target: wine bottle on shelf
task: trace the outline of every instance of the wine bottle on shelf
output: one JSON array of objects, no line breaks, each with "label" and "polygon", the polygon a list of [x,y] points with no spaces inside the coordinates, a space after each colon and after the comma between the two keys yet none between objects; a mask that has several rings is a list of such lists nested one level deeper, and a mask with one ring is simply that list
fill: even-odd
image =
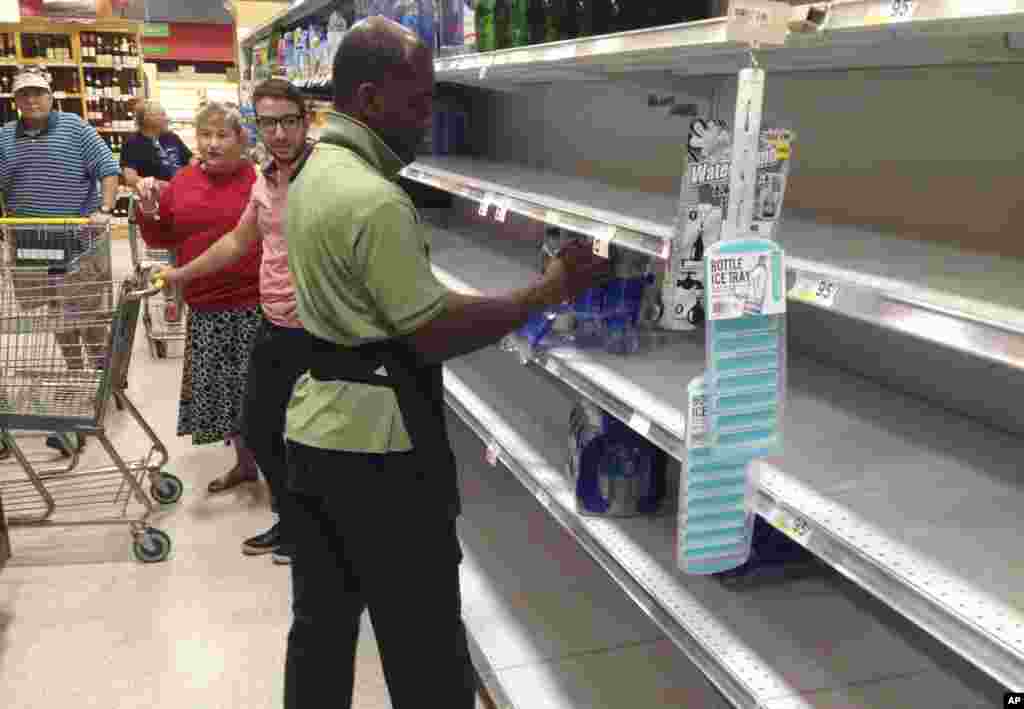
[{"label": "wine bottle on shelf", "polygon": [[123,64],[123,56],[121,52],[120,43],[116,35],[113,39],[111,52],[112,56],[112,65],[115,69],[120,70]]},{"label": "wine bottle on shelf", "polygon": [[131,67],[130,58],[130,49],[128,35],[122,36],[121,47],[122,66],[129,68]]},{"label": "wine bottle on shelf", "polygon": [[529,0],[510,0],[511,46],[515,47],[520,46],[526,46],[529,42],[528,8]]},{"label": "wine bottle on shelf", "polygon": [[495,22],[496,0],[478,0],[474,19],[476,28],[477,48],[478,52],[487,52],[492,51],[496,48],[495,41]]},{"label": "wine bottle on shelf", "polygon": [[546,0],[546,41],[550,42],[570,39],[578,37],[577,0]]},{"label": "wine bottle on shelf", "polygon": [[512,0],[496,0],[494,10],[494,45],[495,49],[506,49],[512,46]]},{"label": "wine bottle on shelf", "polygon": [[528,0],[526,17],[527,25],[527,40],[528,44],[539,44],[546,41],[545,10],[545,0]]}]

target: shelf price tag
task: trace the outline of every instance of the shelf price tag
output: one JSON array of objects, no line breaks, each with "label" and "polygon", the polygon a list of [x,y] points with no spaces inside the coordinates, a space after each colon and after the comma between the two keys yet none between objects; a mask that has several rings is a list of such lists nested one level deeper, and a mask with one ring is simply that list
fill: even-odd
[{"label": "shelf price tag", "polygon": [[593,250],[595,254],[605,259],[609,258],[609,249],[616,232],[616,227],[612,225],[603,225],[595,231],[593,239]]},{"label": "shelf price tag", "polygon": [[497,465],[498,460],[499,450],[497,443],[495,441],[491,441],[487,447],[485,455],[486,462],[493,467]]},{"label": "shelf price tag", "polygon": [[628,426],[645,438],[649,435],[651,427],[651,421],[647,418],[638,412],[634,412],[628,422]]},{"label": "shelf price tag", "polygon": [[884,0],[879,7],[871,11],[868,15],[865,22],[866,25],[879,25],[893,23],[906,22],[913,19],[917,9],[918,4],[917,0]]},{"label": "shelf price tag", "polygon": [[771,514],[769,521],[773,526],[801,545],[806,546],[809,542],[812,535],[810,524],[805,518],[790,514],[781,508],[777,507]]},{"label": "shelf price tag", "polygon": [[555,210],[545,210],[544,221],[550,225],[559,226],[561,225],[561,213]]},{"label": "shelf price tag", "polygon": [[733,42],[781,45],[785,43],[792,11],[790,4],[771,0],[735,0],[730,2],[727,27],[728,39]]},{"label": "shelf price tag", "polygon": [[837,281],[801,274],[798,278],[796,283],[788,294],[789,298],[825,308],[833,308],[835,301],[841,287]]},{"label": "shelf price tag", "polygon": [[478,211],[479,216],[483,217],[487,217],[489,211],[491,206],[494,201],[495,197],[494,193],[487,192],[480,204]]},{"label": "shelf price tag", "polygon": [[485,64],[486,65],[481,66],[479,70],[478,76],[478,80],[482,81],[486,79],[488,74],[489,69],[489,65]]},{"label": "shelf price tag", "polygon": [[509,199],[507,198],[496,200],[496,207],[494,215],[495,220],[500,223],[505,223],[509,205]]}]

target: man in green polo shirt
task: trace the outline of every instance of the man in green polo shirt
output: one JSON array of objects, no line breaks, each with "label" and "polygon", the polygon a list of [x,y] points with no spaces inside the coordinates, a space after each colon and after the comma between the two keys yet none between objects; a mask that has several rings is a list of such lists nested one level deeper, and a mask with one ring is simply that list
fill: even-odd
[{"label": "man in green polo shirt", "polygon": [[445,429],[440,363],[497,342],[539,310],[564,302],[609,277],[609,265],[581,243],[566,248],[538,283],[501,297],[471,297],[447,291],[431,273],[428,244],[412,201],[394,181],[401,167],[411,161],[431,121],[434,80],[431,50],[401,25],[376,16],[352,28],[343,40],[334,63],[335,112],[330,113],[319,143],[291,183],[286,221],[290,268],[295,282],[300,319],[313,340],[313,367],[296,385],[287,418],[290,494],[281,508],[283,522],[293,533],[293,624],[289,635],[285,685],[285,709],[307,709],[330,701],[331,706],[351,707],[354,659],[361,613],[369,608],[394,709],[472,709],[477,689],[461,618],[458,566],[462,557],[454,521],[460,511],[454,461]]}]

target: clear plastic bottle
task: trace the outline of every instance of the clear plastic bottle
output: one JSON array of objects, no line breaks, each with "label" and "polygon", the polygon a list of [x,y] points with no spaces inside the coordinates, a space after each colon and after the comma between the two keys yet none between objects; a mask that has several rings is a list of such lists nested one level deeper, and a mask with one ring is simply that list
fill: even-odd
[{"label": "clear plastic bottle", "polygon": [[496,0],[478,0],[475,13],[476,41],[477,51],[482,52],[494,51],[496,47],[495,40],[495,20]]}]

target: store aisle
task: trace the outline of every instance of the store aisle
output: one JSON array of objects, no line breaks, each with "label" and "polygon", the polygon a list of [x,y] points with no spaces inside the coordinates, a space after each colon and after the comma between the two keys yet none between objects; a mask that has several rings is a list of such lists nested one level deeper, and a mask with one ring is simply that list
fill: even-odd
[{"label": "store aisle", "polygon": [[[36,530],[13,529],[14,556],[0,575],[0,705],[25,709],[64,709],[72,707],[179,709],[278,709],[281,699],[285,638],[290,620],[289,567],[274,566],[269,557],[246,558],[239,551],[241,539],[265,529],[272,520],[263,483],[210,498],[205,484],[233,462],[233,450],[222,446],[195,447],[174,435],[181,359],[155,360],[149,356],[140,324],[130,375],[129,395],[169,448],[172,461],[167,468],[185,480],[186,490],[181,502],[160,513],[151,523],[173,537],[172,557],[167,563],[144,565],[133,560],[127,527]],[[359,709],[386,709],[390,707],[370,624],[366,620],[360,648],[355,707]],[[107,420],[114,444],[126,458],[142,456],[149,444],[126,413],[113,411]],[[115,269],[124,273],[130,267],[126,241],[114,241]],[[97,445],[90,445],[81,466],[102,465],[104,456]],[[0,464],[0,476],[15,472]]]}]

